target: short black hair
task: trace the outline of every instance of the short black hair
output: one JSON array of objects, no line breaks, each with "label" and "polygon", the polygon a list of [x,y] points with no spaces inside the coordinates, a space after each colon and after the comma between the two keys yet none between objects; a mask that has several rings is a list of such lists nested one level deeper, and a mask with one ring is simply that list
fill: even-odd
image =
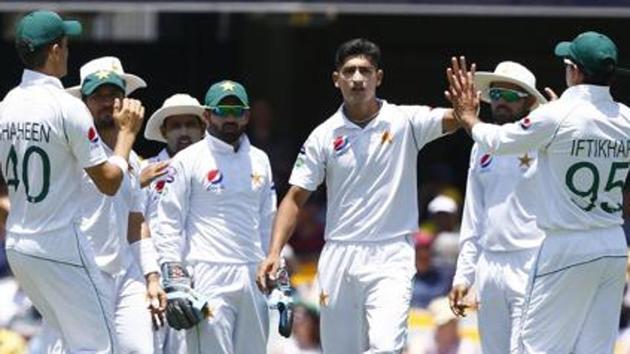
[{"label": "short black hair", "polygon": [[380,68],[381,62],[381,52],[379,47],[375,43],[363,38],[356,38],[343,43],[338,48],[335,57],[335,66],[338,70],[342,66],[349,57],[358,56],[365,56],[377,69]]},{"label": "short black hair", "polygon": [[32,44],[28,41],[18,40],[15,41],[15,46],[19,57],[25,68],[31,70],[40,68],[44,66],[48,57],[48,52],[51,46],[56,44],[61,45],[64,36],[61,36],[48,43],[37,48],[33,48]]},{"label": "short black hair", "polygon": [[611,59],[607,64],[607,68],[605,72],[589,74],[582,65],[574,60],[572,60],[577,66],[579,70],[583,73],[584,77],[583,83],[588,84],[602,86],[610,86],[615,76],[615,64]]}]

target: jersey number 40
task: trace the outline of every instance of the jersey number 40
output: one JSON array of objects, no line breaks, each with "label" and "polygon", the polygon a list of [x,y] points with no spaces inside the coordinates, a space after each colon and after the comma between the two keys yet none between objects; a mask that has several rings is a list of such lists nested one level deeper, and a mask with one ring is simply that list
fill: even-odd
[{"label": "jersey number 40", "polygon": [[[22,159],[21,168],[21,178],[26,196],[28,202],[37,203],[45,199],[48,194],[50,185],[50,161],[46,152],[41,148],[37,146],[29,146],[26,150]],[[5,166],[5,176],[7,187],[13,187],[14,192],[18,190],[20,183],[20,175],[18,172],[19,160],[14,146],[11,146]],[[29,166],[32,158],[39,158],[41,165],[42,176],[40,180],[42,184],[40,191],[35,195],[30,189],[29,176]]]}]

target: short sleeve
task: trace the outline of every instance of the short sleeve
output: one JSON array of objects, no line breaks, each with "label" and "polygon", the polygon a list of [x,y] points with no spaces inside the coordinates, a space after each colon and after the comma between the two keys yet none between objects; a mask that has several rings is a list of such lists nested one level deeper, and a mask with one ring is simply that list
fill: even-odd
[{"label": "short sleeve", "polygon": [[417,148],[419,150],[428,143],[436,139],[445,135],[443,128],[443,118],[447,110],[444,108],[432,108],[428,106],[400,106],[405,112],[409,120],[412,130],[413,138]]},{"label": "short sleeve", "polygon": [[527,116],[514,123],[508,123],[500,126],[495,124],[481,123],[474,125],[472,132],[472,137],[482,150],[499,155],[510,154],[521,154],[536,149],[542,148],[551,142],[560,124],[563,114],[554,110],[555,105],[552,103],[540,107]]},{"label": "short sleeve", "polygon": [[65,135],[73,154],[77,159],[81,168],[87,168],[97,165],[106,161],[106,154],[102,145],[101,139],[93,124],[93,118],[85,105],[77,99],[69,97],[67,103],[64,107],[63,122],[62,122]]},{"label": "short sleeve", "polygon": [[301,148],[296,159],[289,182],[292,185],[300,187],[310,191],[315,191],[324,180],[325,174],[325,164],[326,160],[323,145],[316,129],[309,137]]}]

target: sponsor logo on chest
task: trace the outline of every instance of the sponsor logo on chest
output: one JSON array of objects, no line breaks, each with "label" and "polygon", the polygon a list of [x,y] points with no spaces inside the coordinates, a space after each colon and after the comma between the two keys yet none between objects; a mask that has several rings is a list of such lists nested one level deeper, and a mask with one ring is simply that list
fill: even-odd
[{"label": "sponsor logo on chest", "polygon": [[345,153],[348,149],[350,145],[348,137],[346,135],[342,135],[335,138],[334,137],[333,144],[333,148],[335,156],[339,156]]},{"label": "sponsor logo on chest", "polygon": [[209,191],[219,191],[224,189],[224,184],[223,186],[224,179],[223,174],[217,169],[212,169],[207,173],[206,178],[206,190]]}]

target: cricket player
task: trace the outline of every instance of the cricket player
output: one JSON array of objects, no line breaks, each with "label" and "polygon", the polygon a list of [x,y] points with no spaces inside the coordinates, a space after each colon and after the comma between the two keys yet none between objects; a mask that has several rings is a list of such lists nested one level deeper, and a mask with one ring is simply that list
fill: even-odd
[{"label": "cricket player", "polygon": [[535,220],[545,235],[531,273],[522,318],[519,351],[526,353],[612,353],[617,333],[625,278],[627,247],[622,229],[622,191],[630,163],[630,109],[612,99],[609,86],[617,71],[617,47],[609,37],[596,32],[584,32],[570,42],[561,42],[555,48],[555,54],[564,60],[567,89],[558,100],[542,106],[518,122],[498,126],[480,122],[475,114],[479,98],[471,79],[475,71],[467,72],[465,59],[454,60],[446,73],[451,85],[447,94],[463,124],[481,148],[498,154],[522,154],[532,149],[538,149],[537,166],[533,175],[520,183],[515,192],[523,203],[522,208],[513,210],[522,220]]},{"label": "cricket player", "polygon": [[419,150],[427,143],[458,127],[451,110],[421,106],[403,106],[392,104],[376,97],[376,89],[382,83],[383,72],[380,66],[380,50],[376,44],[364,39],[354,39],[342,44],[337,50],[333,82],[343,95],[343,104],[332,116],[313,131],[299,152],[290,180],[291,187],[282,202],[276,219],[269,253],[260,266],[257,282],[263,291],[268,291],[267,277],[273,278],[280,263],[280,253],[296,226],[298,212],[310,195],[325,179],[328,201],[325,236],[326,243],[319,260],[317,277],[320,289],[322,347],[325,353],[355,354],[370,351],[376,353],[401,353],[406,340],[407,320],[412,288],[412,279],[415,273],[413,234],[418,229],[417,170],[416,160]]},{"label": "cricket player", "polygon": [[[534,172],[536,161],[536,151],[530,151],[520,154],[494,156],[491,151],[482,150],[476,143],[471,152],[462,222],[460,230],[460,251],[450,297],[450,305],[456,315],[464,315],[464,298],[475,281],[479,299],[478,322],[483,354],[504,354],[510,352],[511,343],[515,347],[528,276],[543,234],[536,226],[535,220],[524,222],[514,217],[514,207],[521,204],[515,191],[520,181]],[[494,72],[476,72],[474,78],[475,87],[482,92],[481,100],[490,104],[493,122],[500,125],[517,121],[528,115],[532,109],[548,101],[536,88],[536,77],[525,67],[513,61],[505,61],[498,64]]]},{"label": "cricket player", "polygon": [[147,176],[146,180],[150,184],[146,195],[145,211],[149,224],[150,229],[156,229],[157,213],[157,202],[166,182],[166,174],[169,160],[185,148],[199,141],[203,138],[206,125],[204,119],[204,108],[197,99],[187,94],[174,94],[163,102],[163,106],[152,115],[147,122],[144,134],[146,139],[167,144],[155,157],[149,159],[141,172]]},{"label": "cricket player", "polygon": [[68,36],[81,34],[81,24],[76,21],[64,21],[56,13],[48,11],[35,11],[24,16],[17,24],[16,37],[16,49],[25,69],[20,84],[5,96],[0,113],[0,158],[3,168],[3,178],[8,187],[11,209],[6,223],[7,233],[6,249],[9,263],[20,285],[47,322],[61,334],[69,352],[111,353],[117,350],[113,321],[110,311],[111,300],[88,241],[77,224],[83,204],[80,198],[80,182],[84,171],[94,183],[99,194],[115,195],[121,186],[128,168],[128,159],[136,134],[141,128],[144,109],[138,101],[124,99],[115,101],[112,119],[118,128],[113,154],[108,158],[88,111],[83,103],[65,92],[59,79],[67,74]]},{"label": "cricket player", "polygon": [[[166,147],[155,157],[148,159],[141,172],[149,183],[149,187],[144,189],[145,193],[145,215],[149,225],[149,232],[157,229],[157,203],[167,181],[164,173],[167,169],[170,158],[174,156],[180,151],[202,139],[206,127],[203,116],[204,109],[197,99],[187,94],[174,94],[163,102],[163,106],[154,113],[148,120],[144,133],[146,139],[166,143]],[[185,331],[177,331],[169,326],[164,326],[154,334],[156,353],[171,354],[183,354],[187,353],[185,337]],[[184,248],[187,243],[183,234],[181,238],[183,256],[186,252]]]},{"label": "cricket player", "polygon": [[[97,264],[103,272],[111,290],[114,302],[112,310],[114,315],[116,333],[121,353],[154,354],[152,324],[152,314],[158,317],[156,325],[166,304],[165,292],[161,289],[157,256],[152,240],[141,236],[141,225],[144,220],[144,194],[140,187],[139,175],[140,165],[138,156],[132,151],[129,158],[130,169],[125,175],[122,186],[116,195],[109,197],[96,192],[94,183],[85,175],[82,181],[83,216],[81,222],[81,229],[88,237],[94,249]],[[106,155],[111,155],[116,142],[117,128],[113,123],[112,116],[115,99],[122,100],[138,88],[147,86],[143,79],[125,72],[119,59],[115,57],[101,57],[86,63],[81,69],[81,82],[79,94],[91,112],[96,129],[103,141]]]},{"label": "cricket player", "polygon": [[[168,295],[167,318],[170,325],[177,329],[186,329],[188,353],[265,354],[269,323],[267,303],[264,295],[257,290],[255,282],[256,266],[263,258],[268,245],[272,222],[276,209],[276,197],[269,159],[264,152],[252,146],[244,132],[249,120],[249,99],[244,87],[239,83],[227,80],[216,83],[210,87],[206,95],[204,116],[208,125],[206,137],[178,153],[170,162],[170,170],[158,204],[158,220],[156,241],[164,278],[164,286]],[[188,243],[186,255],[182,256],[182,237]],[[186,266],[192,267],[192,275],[187,271]],[[205,318],[198,316],[203,310]]]}]

